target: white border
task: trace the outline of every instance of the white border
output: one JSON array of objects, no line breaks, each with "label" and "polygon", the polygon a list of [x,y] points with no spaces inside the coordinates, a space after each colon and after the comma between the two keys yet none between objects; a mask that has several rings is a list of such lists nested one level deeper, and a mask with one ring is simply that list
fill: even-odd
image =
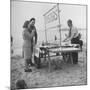
[{"label": "white border", "polygon": [[[0,16],[0,63],[1,61],[0,66],[0,73],[1,71],[0,76],[0,89],[3,90],[8,90],[8,88],[10,85],[10,0],[0,0],[0,13],[1,11]],[[89,5],[90,3],[89,1],[90,1],[90,0],[87,1],[88,0],[26,0],[29,1],[39,1],[43,2],[41,1],[46,2],[56,2],[54,3],[58,2],[63,3],[78,4],[86,4],[88,5],[88,9],[90,9]],[[67,89],[72,90],[72,89],[76,90],[74,89],[81,90],[79,89],[84,90],[86,89],[87,90],[89,89],[89,84],[90,78],[89,80],[90,72],[89,72],[90,70],[88,70],[88,85],[86,86],[76,86],[72,87],[74,86],[64,87],[48,88],[40,88],[40,90],[52,90],[57,89],[57,90],[61,89],[63,90]],[[89,58],[89,46],[90,42],[89,44],[90,31],[89,27],[90,25],[88,25],[88,68],[90,68],[89,61],[90,63]],[[89,16],[90,16],[90,12],[89,12],[90,10],[88,10],[88,16]],[[89,17],[88,17],[88,24],[90,19]],[[38,88],[37,90],[39,90]]]}]

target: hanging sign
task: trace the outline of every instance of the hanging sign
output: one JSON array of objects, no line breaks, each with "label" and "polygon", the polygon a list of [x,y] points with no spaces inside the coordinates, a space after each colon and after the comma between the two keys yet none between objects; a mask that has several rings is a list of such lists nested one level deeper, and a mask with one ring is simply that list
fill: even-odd
[{"label": "hanging sign", "polygon": [[57,6],[54,6],[52,9],[47,12],[44,16],[45,16],[45,20],[46,24],[50,23],[57,20],[58,18],[58,13]]}]

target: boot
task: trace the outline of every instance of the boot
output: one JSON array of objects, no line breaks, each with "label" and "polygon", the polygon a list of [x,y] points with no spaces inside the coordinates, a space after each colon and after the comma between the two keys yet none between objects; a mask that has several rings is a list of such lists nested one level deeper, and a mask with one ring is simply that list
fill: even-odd
[{"label": "boot", "polygon": [[28,60],[29,62],[28,58],[25,62],[25,70],[24,68],[25,72],[32,72],[32,69],[30,69],[29,64]]},{"label": "boot", "polygon": [[34,63],[32,63],[32,59],[29,59],[29,64],[32,66],[34,66]]},{"label": "boot", "polygon": [[39,58],[35,56],[34,55],[34,60],[36,68],[39,68],[37,69],[41,68],[41,60],[39,56]]}]

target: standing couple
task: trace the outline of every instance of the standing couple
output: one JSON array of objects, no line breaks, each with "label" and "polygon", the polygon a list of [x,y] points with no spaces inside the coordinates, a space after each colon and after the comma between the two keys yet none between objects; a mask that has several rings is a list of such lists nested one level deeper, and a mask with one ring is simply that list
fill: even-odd
[{"label": "standing couple", "polygon": [[24,31],[23,32],[23,38],[24,42],[23,47],[23,52],[25,63],[25,72],[30,72],[33,70],[29,67],[35,65],[32,63],[32,59],[33,49],[34,47],[37,43],[37,33],[35,25],[35,18],[31,18],[29,21],[25,21],[25,22],[23,26]]}]

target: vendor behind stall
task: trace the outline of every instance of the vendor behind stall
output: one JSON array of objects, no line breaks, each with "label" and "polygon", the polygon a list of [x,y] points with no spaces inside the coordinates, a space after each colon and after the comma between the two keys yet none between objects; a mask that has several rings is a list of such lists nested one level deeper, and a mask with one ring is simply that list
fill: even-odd
[{"label": "vendor behind stall", "polygon": [[[65,42],[71,41],[71,44],[79,44],[82,50],[83,41],[79,39],[81,38],[80,32],[79,34],[77,28],[73,26],[72,22],[73,21],[69,19],[67,22],[69,29],[69,33],[65,39],[62,41]],[[77,64],[78,62],[78,53],[76,52],[72,52],[73,64]]]}]

